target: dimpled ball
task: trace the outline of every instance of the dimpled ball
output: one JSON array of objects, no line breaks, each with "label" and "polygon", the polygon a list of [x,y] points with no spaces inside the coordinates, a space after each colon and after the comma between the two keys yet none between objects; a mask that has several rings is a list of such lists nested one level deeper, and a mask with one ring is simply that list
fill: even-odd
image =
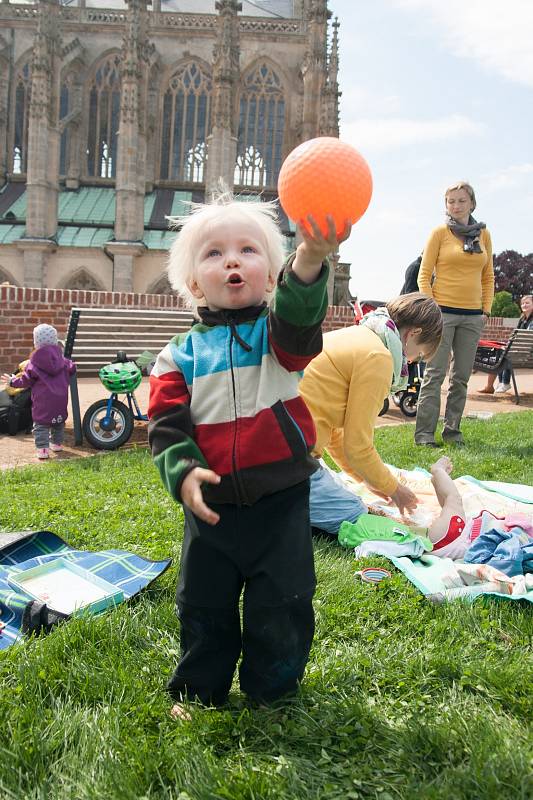
[{"label": "dimpled ball", "polygon": [[311,229],[306,217],[310,214],[314,217],[323,233],[328,233],[326,215],[331,215],[335,222],[337,237],[342,232],[346,218],[354,223],[360,219],[368,207],[372,193],[372,176],[367,162],[354,147],[333,137],[319,137],[303,142],[288,155],[281,168],[278,180],[278,193],[281,204],[288,217],[296,222],[303,223],[307,230]]}]

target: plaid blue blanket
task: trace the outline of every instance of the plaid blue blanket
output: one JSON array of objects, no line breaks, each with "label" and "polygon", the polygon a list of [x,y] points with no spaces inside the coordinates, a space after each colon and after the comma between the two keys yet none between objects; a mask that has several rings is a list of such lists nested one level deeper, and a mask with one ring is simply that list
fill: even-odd
[{"label": "plaid blue blanket", "polygon": [[14,592],[7,579],[8,573],[18,570],[29,569],[60,557],[74,562],[85,569],[97,575],[122,590],[125,600],[129,599],[146,587],[164,572],[170,564],[172,560],[152,561],[122,550],[113,550],[94,552],[75,550],[56,534],[48,531],[27,531],[0,535],[0,620],[5,626],[0,632],[0,650],[4,650],[23,637],[22,622],[24,612],[32,600],[27,594]]}]

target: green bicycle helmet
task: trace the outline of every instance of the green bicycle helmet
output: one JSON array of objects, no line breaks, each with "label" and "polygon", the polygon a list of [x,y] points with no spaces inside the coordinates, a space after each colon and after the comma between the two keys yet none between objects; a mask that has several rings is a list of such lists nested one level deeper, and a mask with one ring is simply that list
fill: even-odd
[{"label": "green bicycle helmet", "polygon": [[113,363],[106,365],[99,370],[99,378],[107,390],[114,393],[124,393],[134,391],[140,384],[142,377],[141,370],[133,360],[120,363]]}]

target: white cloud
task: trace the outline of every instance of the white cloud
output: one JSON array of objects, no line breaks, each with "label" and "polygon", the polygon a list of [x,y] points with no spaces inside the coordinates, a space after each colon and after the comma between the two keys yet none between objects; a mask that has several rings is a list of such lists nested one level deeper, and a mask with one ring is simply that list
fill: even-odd
[{"label": "white cloud", "polygon": [[340,133],[343,140],[352,144],[356,147],[368,150],[388,150],[420,143],[447,141],[466,135],[481,135],[485,129],[484,125],[459,114],[453,114],[440,119],[430,120],[418,120],[395,117],[362,119],[342,125]]},{"label": "white cloud", "polygon": [[355,117],[363,115],[397,114],[401,111],[403,99],[400,95],[393,94],[377,93],[358,84],[351,80],[346,80],[342,85],[341,115],[347,114],[351,117]]},{"label": "white cloud", "polygon": [[528,188],[531,184],[531,177],[533,174],[533,163],[522,163],[524,164],[512,165],[506,168],[489,174],[483,177],[487,183],[487,191],[495,191],[503,189],[514,188],[523,185],[527,182]]},{"label": "white cloud", "polygon": [[[517,83],[533,86],[533,3],[529,0],[451,0],[389,0],[394,6],[418,12],[428,12],[442,32],[445,44],[457,55],[477,60],[486,68]],[[465,74],[465,90],[475,95],[475,87]]]}]

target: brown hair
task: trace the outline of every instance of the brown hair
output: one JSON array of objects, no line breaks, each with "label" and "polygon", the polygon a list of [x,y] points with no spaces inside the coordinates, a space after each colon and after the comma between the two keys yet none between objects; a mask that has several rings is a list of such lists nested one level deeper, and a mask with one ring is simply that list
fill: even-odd
[{"label": "brown hair", "polygon": [[418,338],[418,343],[427,345],[432,348],[427,356],[428,361],[435,355],[440,343],[443,327],[442,314],[439,307],[433,298],[427,296],[420,292],[413,292],[398,297],[387,303],[386,307],[390,316],[399,330],[407,328],[422,328]]},{"label": "brown hair", "polygon": [[463,189],[466,191],[470,198],[472,205],[472,211],[475,209],[477,204],[474,189],[467,181],[461,181],[448,187],[445,192],[445,203],[449,193],[452,191]]}]

